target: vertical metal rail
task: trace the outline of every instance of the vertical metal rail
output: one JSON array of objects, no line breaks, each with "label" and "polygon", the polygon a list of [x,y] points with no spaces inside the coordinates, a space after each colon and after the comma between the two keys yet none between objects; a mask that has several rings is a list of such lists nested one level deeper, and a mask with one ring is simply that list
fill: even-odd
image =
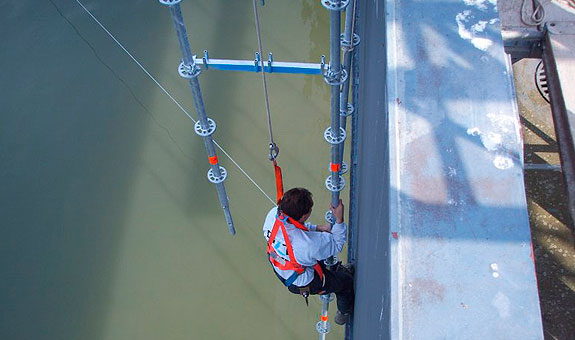
[{"label": "vertical metal rail", "polygon": [[[359,54],[359,50],[353,50],[351,58],[352,58],[350,76],[351,80],[351,104],[353,108],[353,113],[351,117],[351,141],[349,186],[350,186],[349,192],[348,225],[348,262],[355,264],[357,255],[357,217],[357,194],[356,190],[357,186],[358,144],[358,113],[361,105],[358,100],[359,76],[359,69],[358,64]],[[357,5],[357,0],[353,0],[353,34],[354,38],[358,26],[359,8]],[[354,321],[353,318],[346,324],[345,336],[345,340],[353,340],[353,335]],[[354,288],[355,286],[355,276],[354,278]],[[358,36],[358,44],[359,42],[359,34]]]},{"label": "vertical metal rail", "polygon": [[[340,192],[345,187],[345,182],[341,174],[342,166],[341,168],[342,156],[340,146],[345,140],[346,136],[345,130],[340,126],[340,88],[347,78],[347,73],[345,69],[341,69],[340,41],[341,25],[341,11],[347,7],[351,0],[321,0],[322,5],[330,11],[330,58],[329,67],[326,73],[324,73],[324,79],[331,87],[331,125],[324,131],[324,137],[331,146],[331,158],[330,169],[331,173],[325,181],[326,188],[332,193],[332,198],[331,202],[333,206],[337,206],[339,202]],[[318,331],[320,340],[323,340],[331,328],[327,316],[330,301],[333,300],[333,294],[320,296],[322,303],[321,318],[316,327]],[[336,258],[330,258],[325,261],[327,266],[335,264]],[[327,212],[326,218],[330,223],[334,224],[334,217]]]},{"label": "vertical metal rail", "polygon": [[[344,52],[343,63],[343,70],[347,71],[348,77],[343,83],[340,95],[340,126],[345,132],[347,121],[347,117],[353,114],[355,110],[353,104],[348,102],[351,79],[351,67],[354,53],[354,49],[360,42],[360,36],[354,32],[356,0],[351,0],[351,4],[346,8],[345,25],[344,33],[341,36],[341,45]],[[345,174],[348,170],[348,166],[343,160],[345,142],[339,145],[342,159],[342,174]]]},{"label": "vertical metal rail", "polygon": [[227,178],[227,173],[226,169],[219,165],[212,135],[216,129],[216,122],[207,117],[199,83],[197,77],[201,73],[201,69],[196,65],[189,43],[183,18],[180,5],[181,0],[159,0],[160,3],[168,6],[174,25],[177,34],[179,45],[182,55],[182,61],[178,68],[178,73],[188,80],[193,96],[195,108],[198,116],[198,120],[194,127],[195,132],[203,138],[204,144],[207,152],[210,168],[207,175],[209,181],[216,185],[218,195],[220,203],[224,211],[230,234],[235,235],[235,229],[229,207],[229,202],[223,182]]}]

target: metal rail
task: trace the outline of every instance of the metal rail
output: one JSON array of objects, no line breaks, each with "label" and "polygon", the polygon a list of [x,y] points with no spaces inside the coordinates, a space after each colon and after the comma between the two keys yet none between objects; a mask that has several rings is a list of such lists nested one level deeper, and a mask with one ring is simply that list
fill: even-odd
[{"label": "metal rail", "polygon": [[212,135],[216,129],[216,122],[207,117],[199,83],[197,77],[201,73],[201,69],[196,65],[189,43],[180,5],[181,0],[159,0],[160,3],[168,6],[174,25],[177,35],[180,49],[183,57],[182,62],[178,67],[178,71],[180,75],[188,80],[193,96],[196,112],[198,116],[198,121],[194,127],[196,133],[203,138],[204,143],[208,156],[210,167],[207,175],[209,181],[216,185],[218,195],[220,203],[223,209],[230,234],[235,235],[235,229],[229,207],[229,202],[223,182],[227,178],[227,173],[226,169],[219,165]]},{"label": "metal rail", "polygon": [[[249,60],[217,59],[209,59],[207,49],[204,52],[204,57],[200,58],[194,57],[194,61],[197,65],[201,65],[207,70],[211,69],[230,71],[257,72],[261,72],[262,67],[260,65],[260,56],[258,52],[255,53],[255,60]],[[278,73],[299,74],[322,75],[326,67],[324,63],[309,63],[287,62],[274,62],[272,53],[268,53],[268,61],[265,61],[264,70],[267,73]]]},{"label": "metal rail", "polygon": [[569,211],[573,223],[575,223],[575,100],[572,94],[575,87],[575,22],[549,22],[546,26],[547,30],[543,44],[542,58],[544,63],[548,81],[554,125],[560,152],[561,166],[566,187]]}]

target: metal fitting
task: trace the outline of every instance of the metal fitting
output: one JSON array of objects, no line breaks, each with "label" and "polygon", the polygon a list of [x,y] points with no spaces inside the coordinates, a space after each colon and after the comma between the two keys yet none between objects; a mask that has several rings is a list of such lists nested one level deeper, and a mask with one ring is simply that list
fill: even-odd
[{"label": "metal fitting", "polygon": [[324,215],[326,222],[328,222],[330,224],[335,224],[336,221],[335,216],[334,216],[332,211],[330,210],[329,210],[325,213],[325,217]]},{"label": "metal fitting", "polygon": [[220,176],[219,177],[215,175],[213,169],[210,168],[208,171],[207,176],[209,181],[215,184],[222,183],[227,177],[227,171],[224,167],[220,166],[219,168],[220,172]]},{"label": "metal fitting", "polygon": [[320,321],[316,324],[316,330],[321,334],[325,334],[329,333],[331,329],[331,325],[329,321],[324,321],[326,322]]},{"label": "metal fitting", "polygon": [[206,50],[204,50],[204,55],[202,59],[204,67],[207,71],[208,68],[209,58],[208,51]]},{"label": "metal fitting", "polygon": [[[347,173],[349,168],[347,163],[343,161],[341,163],[341,167],[339,171],[340,175],[341,173],[342,175]],[[330,166],[330,168],[328,169],[331,173],[332,170],[331,167],[331,163]]]},{"label": "metal fitting", "polygon": [[208,127],[204,127],[201,123],[201,121],[197,121],[194,126],[195,133],[202,137],[206,137],[212,135],[215,131],[217,126],[216,125],[215,121],[209,118],[207,118]]},{"label": "metal fitting", "polygon": [[269,72],[272,73],[273,54],[271,52],[268,54],[268,58],[267,65],[269,69]]},{"label": "metal fitting", "polygon": [[181,62],[178,68],[178,72],[180,76],[187,79],[191,79],[196,77],[201,73],[201,69],[194,63],[190,64],[186,64],[183,62]]},{"label": "metal fitting", "polygon": [[342,33],[340,36],[341,45],[343,51],[351,51],[353,50],[355,46],[359,45],[360,41],[360,37],[358,34],[354,33],[352,39],[352,41],[345,40],[345,34]]},{"label": "metal fitting", "polygon": [[181,2],[183,0],[159,0],[159,4],[160,2],[161,4],[170,6],[175,5]]},{"label": "metal fitting", "polygon": [[[341,173],[342,175],[347,173],[349,168],[347,163],[343,161],[341,163],[341,167],[339,171],[340,175]],[[331,173],[331,166],[329,170]]]},{"label": "metal fitting", "polygon": [[274,143],[270,143],[269,146],[269,160],[271,161],[276,159],[279,153],[279,147]]},{"label": "metal fitting", "polygon": [[[331,302],[335,300],[335,295],[334,293],[331,293],[327,294],[323,294],[319,295],[319,297],[320,301],[324,302]],[[337,258],[336,257],[332,257],[334,258],[334,263],[330,264],[332,265],[336,263],[337,262]],[[326,258],[326,260],[324,262],[328,260]],[[327,262],[326,265],[328,265]]]},{"label": "metal fitting", "polygon": [[332,86],[336,85],[340,85],[344,83],[347,78],[347,72],[345,69],[341,69],[340,72],[332,72],[330,68],[328,68],[327,72],[324,73],[323,76],[326,83]]},{"label": "metal fitting", "polygon": [[329,10],[334,11],[340,11],[346,8],[351,0],[321,0],[322,5]]},{"label": "metal fitting", "polygon": [[339,129],[339,135],[337,138],[335,137],[331,127],[329,127],[325,130],[324,134],[324,137],[326,141],[330,144],[334,145],[339,144],[345,141],[346,137],[346,131],[341,126]]},{"label": "metal fitting", "polygon": [[338,181],[338,185],[336,186],[333,182],[332,175],[331,175],[327,177],[325,181],[325,185],[328,190],[332,192],[338,192],[342,191],[345,186],[345,180],[342,176],[338,176],[339,180]]},{"label": "metal fitting", "polygon": [[352,115],[354,111],[354,106],[350,103],[347,104],[347,109],[340,109],[340,116],[342,117],[346,117]]}]

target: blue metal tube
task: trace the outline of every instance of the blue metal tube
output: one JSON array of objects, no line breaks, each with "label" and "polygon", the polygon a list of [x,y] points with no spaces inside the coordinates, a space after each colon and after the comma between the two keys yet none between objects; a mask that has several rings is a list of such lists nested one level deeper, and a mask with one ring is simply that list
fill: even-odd
[{"label": "blue metal tube", "polygon": [[[172,18],[177,35],[180,49],[181,51],[184,65],[188,66],[193,70],[197,68],[190,46],[179,2],[168,6]],[[206,113],[200,86],[197,75],[188,79],[193,96],[194,104],[198,117],[198,119],[202,129],[208,130],[210,125]],[[216,183],[217,191],[220,203],[223,209],[230,234],[235,235],[235,230],[232,217],[229,208],[229,202],[223,182]],[[211,134],[202,136],[207,153],[209,158],[216,160],[211,166],[211,171],[215,178],[221,178],[223,175],[221,169],[217,161],[215,147]]]},{"label": "blue metal tube", "polygon": [[[243,60],[221,59],[210,59],[204,60],[204,58],[194,58],[196,65],[202,65],[209,69],[246,72],[261,72],[261,65],[254,65],[254,60]],[[266,73],[279,73],[300,74],[321,75],[323,70],[321,63],[308,63],[286,62],[280,62],[272,61],[271,68],[267,61],[265,66],[264,64],[264,69]]]}]

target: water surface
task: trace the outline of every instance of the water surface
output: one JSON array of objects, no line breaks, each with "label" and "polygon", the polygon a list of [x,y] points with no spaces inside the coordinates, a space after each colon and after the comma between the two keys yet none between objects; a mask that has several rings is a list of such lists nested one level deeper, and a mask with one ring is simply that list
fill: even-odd
[{"label": "water surface", "polygon": [[[229,173],[226,185],[238,235],[230,237],[213,185],[205,178],[209,166],[202,141],[193,131],[193,123],[94,22],[75,1],[54,0],[27,2],[0,1],[2,41],[0,115],[0,219],[3,233],[0,243],[0,339],[315,339],[315,327],[321,304],[313,298],[308,309],[299,297],[289,294],[274,277],[266,259],[260,224],[272,203],[219,151],[219,159]],[[323,139],[323,130],[329,126],[329,88],[319,76],[272,75],[268,78],[275,137],[281,149],[279,163],[283,166],[286,186],[306,186],[315,194],[316,206],[312,220],[321,222],[330,197],[323,183],[328,174],[329,146]],[[267,128],[260,75],[206,71],[199,77],[208,114],[219,125],[214,137],[271,198],[275,195],[271,166],[267,158]],[[155,1],[82,1],[86,6],[194,117],[193,102],[186,82],[175,73],[180,55],[168,10]],[[260,12],[265,52],[272,51],[276,61],[319,62],[321,54],[328,53],[329,13],[315,0],[288,1],[268,0]],[[194,53],[208,49],[212,58],[252,59],[257,44],[250,1],[197,0],[181,3]],[[342,328],[335,326],[329,338],[342,338]]]}]

